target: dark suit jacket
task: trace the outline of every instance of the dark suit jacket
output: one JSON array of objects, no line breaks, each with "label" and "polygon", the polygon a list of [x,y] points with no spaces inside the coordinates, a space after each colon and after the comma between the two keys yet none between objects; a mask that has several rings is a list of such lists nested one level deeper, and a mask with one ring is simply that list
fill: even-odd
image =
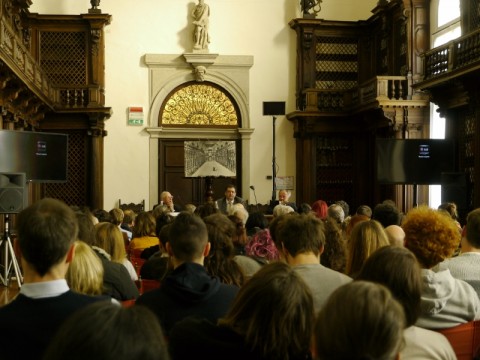
[{"label": "dark suit jacket", "polygon": [[[216,201],[217,207],[220,211],[221,213],[226,214],[227,214],[227,201],[225,197],[224,197],[217,200]],[[247,210],[247,206],[245,200],[237,196],[235,196],[233,203],[234,204],[236,204],[241,203]]]}]

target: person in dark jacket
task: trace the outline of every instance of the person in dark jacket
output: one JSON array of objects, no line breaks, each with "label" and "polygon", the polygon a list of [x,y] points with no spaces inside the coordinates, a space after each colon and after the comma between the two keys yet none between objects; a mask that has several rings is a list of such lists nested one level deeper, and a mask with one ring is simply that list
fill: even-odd
[{"label": "person in dark jacket", "polygon": [[195,316],[214,322],[226,314],[238,291],[238,287],[231,285],[222,284],[219,279],[209,275],[203,265],[205,257],[209,254],[210,248],[206,225],[198,216],[185,212],[181,212],[170,227],[166,249],[170,256],[174,268],[173,272],[162,281],[160,288],[146,293],[138,298],[136,305],[146,306],[156,314],[167,336],[171,328],[179,321],[187,317]]}]

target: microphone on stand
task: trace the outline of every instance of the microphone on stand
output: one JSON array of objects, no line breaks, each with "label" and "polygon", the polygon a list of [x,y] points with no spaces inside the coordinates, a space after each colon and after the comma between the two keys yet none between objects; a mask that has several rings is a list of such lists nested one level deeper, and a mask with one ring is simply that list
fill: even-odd
[{"label": "microphone on stand", "polygon": [[250,189],[253,190],[256,204],[257,212],[258,210],[258,203],[257,199],[254,185],[250,185]]}]

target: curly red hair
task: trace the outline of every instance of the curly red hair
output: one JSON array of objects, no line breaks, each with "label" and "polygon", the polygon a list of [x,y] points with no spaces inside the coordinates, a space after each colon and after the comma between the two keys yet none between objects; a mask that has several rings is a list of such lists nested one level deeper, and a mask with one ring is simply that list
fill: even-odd
[{"label": "curly red hair", "polygon": [[405,233],[405,246],[414,253],[422,266],[429,269],[446,259],[452,256],[460,241],[460,234],[456,225],[451,217],[443,212],[432,209],[426,206],[420,206],[409,211],[402,226]]}]

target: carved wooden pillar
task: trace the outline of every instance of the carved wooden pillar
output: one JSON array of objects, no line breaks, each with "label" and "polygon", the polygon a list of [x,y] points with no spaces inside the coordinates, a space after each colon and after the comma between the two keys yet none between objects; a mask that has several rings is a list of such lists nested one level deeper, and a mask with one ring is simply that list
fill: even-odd
[{"label": "carved wooden pillar", "polygon": [[416,83],[424,79],[424,60],[420,55],[424,52],[430,49],[429,20],[429,0],[403,0],[405,10],[405,14],[408,18],[408,43],[410,44],[409,49],[411,53],[409,57],[409,67],[411,70],[413,83]]},{"label": "carved wooden pillar", "polygon": [[90,129],[87,134],[90,136],[91,168],[90,167],[91,172],[89,181],[90,195],[91,197],[89,202],[93,208],[103,209],[103,190],[104,180],[103,171],[104,149],[104,136],[106,136],[106,132],[104,129],[104,122],[105,118],[100,114],[90,114]]}]

